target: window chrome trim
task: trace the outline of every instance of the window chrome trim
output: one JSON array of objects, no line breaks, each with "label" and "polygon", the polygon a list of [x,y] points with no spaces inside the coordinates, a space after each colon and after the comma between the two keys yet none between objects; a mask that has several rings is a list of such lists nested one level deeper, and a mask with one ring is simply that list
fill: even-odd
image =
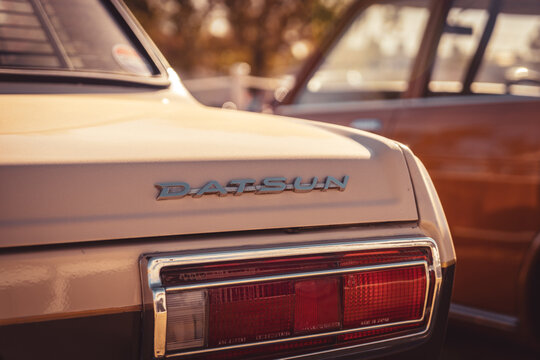
[{"label": "window chrome trim", "polygon": [[142,48],[138,50],[144,50],[147,59],[151,61],[153,68],[159,72],[150,78],[159,79],[164,83],[170,86],[170,84],[167,74],[167,70],[170,66],[149,36],[124,2],[120,0],[110,0],[109,2],[119,16],[120,21],[116,15],[108,11],[115,19],[119,26],[123,28],[124,32],[140,45]]},{"label": "window chrome trim", "polygon": [[[296,245],[273,248],[261,248],[246,250],[226,251],[214,251],[207,253],[197,253],[166,255],[161,254],[144,256],[147,260],[146,266],[141,267],[142,275],[152,295],[154,318],[153,351],[154,357],[159,358],[165,357],[169,358],[186,356],[233,349],[336,335],[385,327],[402,325],[424,321],[427,317],[426,325],[418,332],[393,338],[340,347],[324,351],[295,356],[296,358],[378,344],[400,341],[408,341],[426,336],[431,328],[433,316],[438,300],[442,278],[442,273],[439,253],[437,245],[433,239],[426,237],[380,240],[362,240],[323,244]],[[227,285],[295,278],[308,276],[318,276],[410,266],[423,265],[426,273],[426,291],[422,316],[418,319],[392,323],[380,324],[358,328],[279,339],[243,344],[238,344],[219,348],[194,350],[186,352],[166,354],[167,307],[165,294],[174,292]],[[329,253],[406,248],[425,247],[430,249],[433,263],[430,267],[426,261],[397,262],[386,264],[363,266],[359,267],[267,276],[245,279],[238,279],[186,285],[165,287],[161,284],[160,274],[162,269],[166,267],[243,260],[258,260],[267,258],[296,256]],[[429,291],[431,286],[429,272],[434,271],[435,278],[433,290],[433,296],[427,313]]]}]

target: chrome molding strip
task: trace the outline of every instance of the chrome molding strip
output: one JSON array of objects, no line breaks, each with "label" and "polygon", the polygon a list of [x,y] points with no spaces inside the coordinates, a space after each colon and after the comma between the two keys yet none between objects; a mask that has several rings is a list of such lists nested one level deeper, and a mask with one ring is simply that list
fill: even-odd
[{"label": "chrome molding strip", "polygon": [[154,356],[158,357],[162,357],[165,353],[166,338],[167,320],[166,293],[163,288],[159,288],[152,291],[153,297],[154,321]]},{"label": "chrome molding strip", "polygon": [[374,100],[353,101],[339,102],[326,102],[282,105],[278,109],[277,114],[287,116],[300,116],[308,114],[325,114],[329,112],[357,112],[360,110],[371,110],[383,108],[390,109],[397,109],[426,108],[444,106],[449,106],[457,104],[463,105],[465,104],[470,105],[515,102],[535,101],[533,97],[518,97],[510,95],[502,94],[482,95],[478,94],[475,96],[466,98],[459,95],[440,97],[432,97],[408,99]]},{"label": "chrome molding strip", "polygon": [[[204,283],[191,284],[178,286],[171,286],[166,288],[167,293],[189,290],[192,290],[222,286],[237,285],[247,284],[255,282],[262,282],[280,280],[287,280],[299,278],[344,274],[354,272],[359,272],[394,268],[410,266],[421,265],[426,269],[426,276],[428,279],[428,264],[424,261],[411,261],[409,262],[390,263],[384,264],[347,268],[324,270],[299,273],[295,273],[248,278]],[[429,278],[428,281],[429,286]]]},{"label": "chrome molding strip", "polygon": [[[384,327],[400,325],[422,321],[427,317],[426,326],[419,332],[395,338],[364,343],[346,347],[342,347],[322,352],[332,352],[364,346],[422,337],[429,332],[440,289],[442,278],[442,273],[439,253],[435,241],[426,237],[382,240],[369,240],[324,244],[303,245],[286,247],[231,251],[215,252],[203,254],[184,254],[167,256],[159,255],[148,259],[146,270],[147,281],[153,296],[154,324],[154,356],[158,358],[163,357],[180,357],[224,350],[248,347],[335,335]],[[423,314],[420,319],[388,324],[384,324],[317,334],[245,344],[241,344],[219,348],[198,350],[173,354],[166,354],[167,307],[165,293],[227,285],[309,276],[319,276],[343,273],[392,268],[412,265],[423,265],[426,272],[427,291],[425,297]],[[172,266],[213,263],[217,262],[284,257],[327,253],[363,251],[364,250],[408,248],[412,247],[428,247],[431,251],[433,265],[429,266],[425,261],[416,261],[375,265],[353,268],[316,271],[311,272],[268,276],[250,279],[240,279],[199,284],[192,284],[165,288],[161,283],[160,274],[162,268]],[[429,271],[434,271],[435,276],[434,291],[429,313],[426,315],[428,295],[430,284]],[[311,353],[299,357],[315,355]]]},{"label": "chrome molding strip", "polygon": [[[197,350],[175,354],[167,354],[165,358],[174,358],[220,351],[231,350],[242,348],[288,342],[329,336],[345,334],[360,331],[364,331],[385,327],[404,325],[415,323],[422,320],[418,319],[416,320],[411,320],[400,322],[385,324],[368,326],[354,329],[341,330],[337,331],[307,335],[290,338],[286,338],[252,343],[247,343],[234,345],[225,347]],[[343,348],[333,349],[334,351]]]}]

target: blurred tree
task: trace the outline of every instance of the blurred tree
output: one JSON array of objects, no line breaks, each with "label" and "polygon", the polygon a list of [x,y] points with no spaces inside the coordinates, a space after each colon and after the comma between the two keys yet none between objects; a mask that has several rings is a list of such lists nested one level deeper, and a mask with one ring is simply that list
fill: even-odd
[{"label": "blurred tree", "polygon": [[231,65],[237,62],[247,62],[251,67],[251,75],[268,76],[283,72],[303,60],[320,41],[341,11],[348,5],[349,1],[332,0],[124,0],[170,62],[184,77],[207,76],[228,72]]}]

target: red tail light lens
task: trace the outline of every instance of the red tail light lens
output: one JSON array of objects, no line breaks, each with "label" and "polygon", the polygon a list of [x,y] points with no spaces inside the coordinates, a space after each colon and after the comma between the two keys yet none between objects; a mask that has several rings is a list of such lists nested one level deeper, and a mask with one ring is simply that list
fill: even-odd
[{"label": "red tail light lens", "polygon": [[340,301],[340,297],[341,291],[340,287],[341,279],[337,278],[321,278],[317,279],[302,280],[295,283],[295,301],[294,324],[294,334],[304,334],[339,329],[341,324]]},{"label": "red tail light lens", "polygon": [[292,318],[295,302],[294,286],[290,283],[282,281],[233,287],[226,287],[209,290],[209,329],[213,329],[209,333],[208,346],[213,347],[222,346],[273,339],[291,335]]},{"label": "red tail light lens", "polygon": [[432,247],[425,247],[384,249],[256,259],[246,259],[205,264],[163,267],[160,273],[161,282],[166,287],[167,319],[166,354],[179,356],[188,355],[198,358],[232,358],[240,356],[273,357],[311,351],[337,348],[368,341],[424,331],[429,321],[428,317],[433,301],[436,280]]},{"label": "red tail light lens", "polygon": [[426,273],[423,266],[411,266],[409,267],[351,274],[344,277],[344,285],[343,324],[345,328],[350,328],[398,322],[418,319],[422,317],[426,294]]}]

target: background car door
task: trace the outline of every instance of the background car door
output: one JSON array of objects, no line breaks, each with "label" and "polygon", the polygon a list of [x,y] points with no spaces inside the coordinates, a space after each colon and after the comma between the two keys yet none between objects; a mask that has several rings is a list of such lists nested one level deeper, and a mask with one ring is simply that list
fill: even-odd
[{"label": "background car door", "polygon": [[345,19],[341,36],[325,47],[301,73],[298,83],[285,100],[285,105],[278,109],[278,113],[352,126],[379,133],[409,145],[425,164],[432,176],[448,218],[459,259],[453,301],[454,314],[476,319],[493,326],[509,330],[515,329],[519,321],[527,318],[523,301],[526,297],[528,266],[524,260],[533,240],[540,233],[540,2],[532,0],[442,0],[430,3],[415,1],[358,2]]},{"label": "background car door", "polygon": [[412,69],[430,14],[429,6],[430,0],[395,0],[393,1],[361,1],[352,6],[332,37],[333,41],[322,47],[322,55],[315,55],[299,77],[297,87],[290,93],[283,106],[279,107],[276,112],[281,114],[331,122],[387,135],[390,130],[390,121],[394,113],[402,107],[400,99],[407,89]]},{"label": "background car door", "polygon": [[[407,101],[395,116],[395,126],[389,136],[410,146],[426,165],[435,183],[450,225],[459,261],[455,283],[453,301],[461,306],[453,307],[457,313],[480,318],[500,327],[511,328],[517,326],[520,311],[525,309],[519,301],[525,290],[525,284],[520,279],[525,257],[532,241],[540,229],[540,2],[523,0],[485,1],[454,1],[448,13],[444,31],[438,44],[430,80],[418,95],[425,98]],[[477,312],[478,308],[489,312]]]}]

